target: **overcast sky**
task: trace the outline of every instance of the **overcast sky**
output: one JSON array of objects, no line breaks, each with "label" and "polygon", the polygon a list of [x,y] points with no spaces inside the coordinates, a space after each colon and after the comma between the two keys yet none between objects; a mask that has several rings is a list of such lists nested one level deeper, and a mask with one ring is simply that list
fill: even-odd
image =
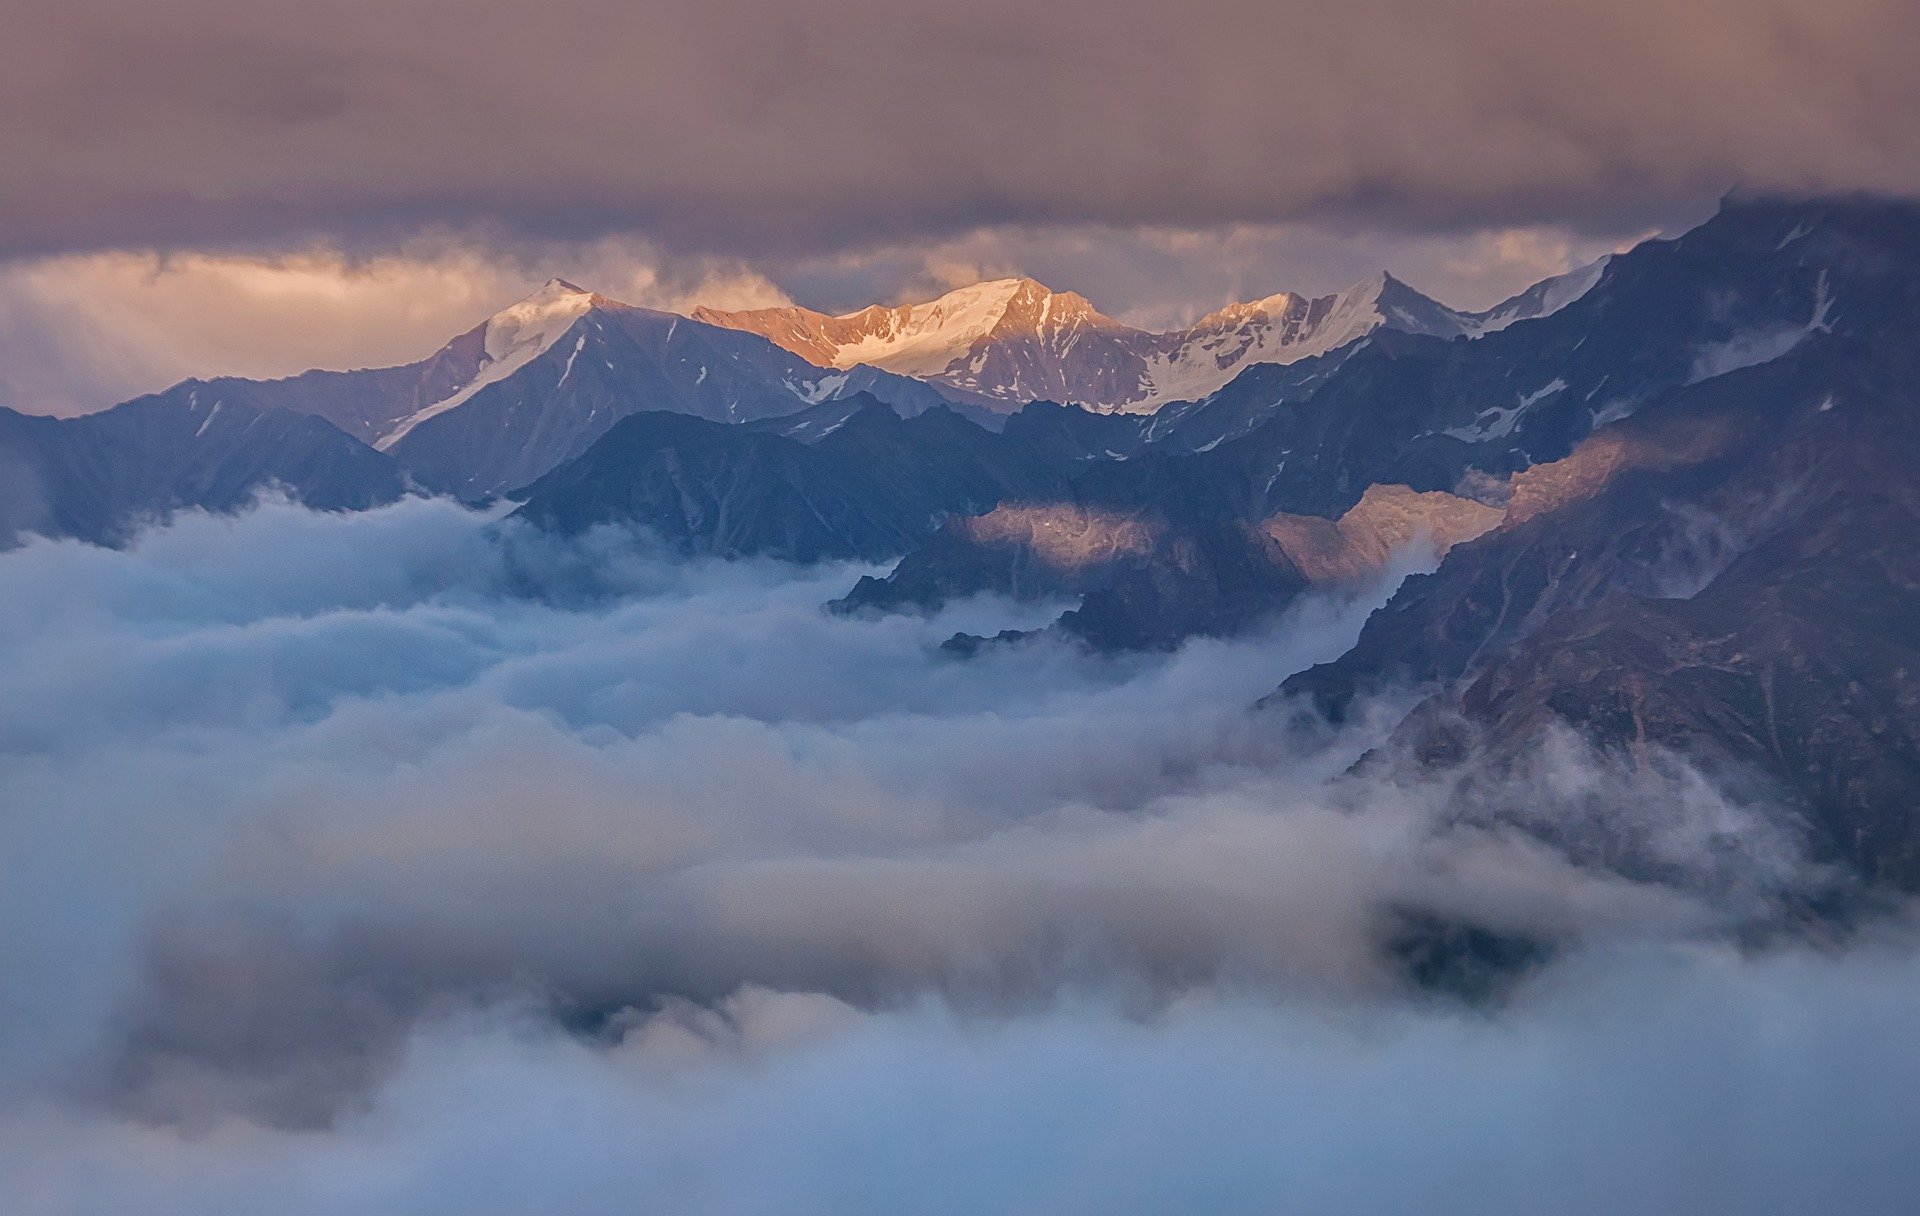
[{"label": "overcast sky", "polygon": [[0,379],[0,399],[25,408],[70,409],[195,371],[259,374],[415,357],[552,272],[653,304],[800,302],[831,309],[912,297],[984,274],[1030,273],[1140,324],[1169,324],[1237,297],[1334,289],[1384,266],[1448,302],[1475,307],[1636,237],[1696,220],[1726,189],[1920,191],[1920,85],[1911,69],[1920,8],[1897,0],[1568,0],[1359,0],[1341,5],[1205,0],[1175,6],[1132,0],[924,5],[876,0],[676,4],[559,0],[535,8],[483,0],[320,0],[291,7],[224,0],[79,0],[11,7],[0,61]]}]

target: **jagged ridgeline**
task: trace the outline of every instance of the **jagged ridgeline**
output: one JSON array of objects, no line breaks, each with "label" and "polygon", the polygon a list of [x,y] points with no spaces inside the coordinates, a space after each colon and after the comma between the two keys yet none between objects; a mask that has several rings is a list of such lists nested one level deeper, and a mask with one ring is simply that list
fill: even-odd
[{"label": "jagged ridgeline", "polygon": [[886,563],[835,603],[842,612],[921,612],[979,592],[1069,605],[1047,631],[1105,651],[1163,647],[1257,628],[1311,589],[1361,585],[1410,551],[1438,566],[1406,581],[1345,657],[1296,677],[1271,701],[1337,719],[1380,691],[1415,689],[1425,701],[1378,762],[1497,778],[1560,728],[1653,765],[1669,753],[1781,793],[1800,833],[1851,873],[1909,888],[1920,883],[1920,653],[1920,425],[1912,397],[1920,380],[1920,209],[1871,199],[1745,200],[1678,238],[1651,241],[1475,316],[1451,311],[1386,276],[1332,297],[1278,296],[1221,311],[1180,333],[1148,334],[1102,317],[1085,299],[1023,279],[981,284],[923,304],[829,317],[797,308],[685,317],[626,306],[557,281],[413,365],[267,381],[200,380],[71,421],[0,414],[0,524],[14,540],[36,532],[117,543],[139,522],[185,506],[233,510],[271,486],[321,510],[360,510],[414,491],[512,499],[523,522],[565,534],[607,525],[641,528],[688,555]]},{"label": "jagged ridgeline", "polygon": [[[1068,402],[1096,411],[1155,411],[1169,446],[1200,446],[1246,422],[1241,414],[1272,394],[1263,375],[1239,385],[1242,370],[1267,373],[1341,349],[1382,326],[1436,334],[1487,332],[1558,305],[1598,274],[1596,267],[1545,284],[1486,314],[1458,314],[1383,276],[1336,295],[1312,298],[1286,293],[1224,310],[1177,334],[1147,334],[1101,317],[1084,298],[1024,280],[979,284],[925,304],[828,317],[798,309],[683,315],[625,305],[558,279],[413,364],[361,371],[314,371],[281,380],[195,379],[68,424],[1,413],[8,421],[0,452],[8,477],[0,504],[0,537],[42,533],[111,542],[134,523],[184,507],[231,510],[271,485],[312,506],[343,509],[383,502],[408,489],[478,500],[517,492],[587,449],[630,414],[662,411],[729,424],[774,419],[868,394],[907,418],[941,405],[995,432],[1029,402]],[[1144,438],[1135,421],[1105,427],[1077,418],[1047,424],[1072,433],[1083,460],[1125,453]],[[934,496],[904,538],[916,538],[947,512],[993,506],[994,498]],[[820,556],[897,555],[905,543],[878,552],[863,539],[823,549]],[[706,546],[717,552],[742,552],[737,529]],[[1204,404],[1204,421],[1176,429],[1168,425]],[[359,444],[286,416],[319,418]],[[797,420],[792,439],[815,439]]]}]

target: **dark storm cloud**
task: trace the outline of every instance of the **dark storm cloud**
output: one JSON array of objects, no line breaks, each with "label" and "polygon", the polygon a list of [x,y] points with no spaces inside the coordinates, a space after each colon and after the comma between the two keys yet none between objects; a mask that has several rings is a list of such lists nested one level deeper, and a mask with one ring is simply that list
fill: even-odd
[{"label": "dark storm cloud", "polygon": [[916,4],[874,2],[669,4],[333,0],[290,7],[223,0],[84,1],[12,13],[0,55],[0,250],[262,240],[319,232],[367,240],[432,222],[496,221],[544,237],[640,226],[683,246],[756,253],[847,245],[1009,222],[1212,225],[1347,213],[1414,228],[1548,222],[1623,232],[1726,188],[1920,190],[1920,86],[1909,66],[1920,41],[1920,9],[1897,0],[1686,0],[1682,3],[1363,0],[1346,5],[1121,2]]}]

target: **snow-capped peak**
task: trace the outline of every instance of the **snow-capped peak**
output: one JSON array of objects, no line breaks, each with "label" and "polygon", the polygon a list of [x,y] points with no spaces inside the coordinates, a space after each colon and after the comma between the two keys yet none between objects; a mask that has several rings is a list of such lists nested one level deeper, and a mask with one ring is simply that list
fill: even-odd
[{"label": "snow-capped peak", "polygon": [[1340,292],[1315,298],[1285,291],[1250,302],[1230,305],[1209,314],[1186,331],[1158,335],[1146,361],[1138,396],[1118,407],[1130,411],[1148,411],[1174,401],[1196,400],[1216,392],[1248,366],[1261,363],[1287,363],[1327,353],[1359,340],[1382,326],[1450,337],[1462,332],[1458,314],[1384,273],[1378,273]]},{"label": "snow-capped peak", "polygon": [[875,306],[831,319],[837,340],[830,353],[831,366],[843,369],[864,363],[901,374],[926,377],[943,373],[996,331],[1019,330],[1027,333],[1098,316],[1082,296],[1054,292],[1031,278],[1008,278],[975,283],[923,303],[893,307]]},{"label": "snow-capped peak", "polygon": [[518,359],[520,363],[550,346],[576,321],[594,306],[594,295],[562,279],[553,278],[535,292],[491,317],[485,327],[484,349],[491,365]]},{"label": "snow-capped peak", "polygon": [[484,357],[476,375],[454,393],[415,412],[376,440],[375,448],[388,450],[423,421],[461,405],[486,386],[508,378],[552,347],[576,322],[594,308],[597,296],[564,280],[555,277],[527,297],[493,315],[483,326],[482,342]]},{"label": "snow-capped peak", "polygon": [[1160,333],[1138,330],[1101,315],[1084,296],[1051,289],[1031,278],[999,278],[962,287],[920,304],[871,307],[834,316],[794,307],[727,313],[700,308],[694,316],[703,322],[757,333],[818,366],[844,371],[860,363],[930,381],[943,390],[996,409],[1031,400],[1056,400],[1115,410],[1150,411],[1170,402],[1196,400],[1216,392],[1251,364],[1292,362],[1344,348],[1381,328],[1444,338],[1477,337],[1523,318],[1544,315],[1576,299],[1600,277],[1597,265],[1542,284],[1486,313],[1459,313],[1382,271],[1337,293],[1311,297],[1287,291],[1217,309],[1186,329]]},{"label": "snow-capped peak", "polygon": [[[968,317],[978,314],[987,314],[997,319],[1015,295],[1032,280],[1006,278],[979,282],[954,289],[930,301],[884,309],[924,323],[950,318]],[[871,307],[840,315],[839,320],[858,321],[882,306]]]},{"label": "snow-capped peak", "polygon": [[1582,297],[1597,285],[1612,260],[1612,255],[1606,255],[1591,263],[1542,281],[1488,310],[1467,316],[1468,332],[1475,336],[1499,331],[1516,322],[1551,315]]}]

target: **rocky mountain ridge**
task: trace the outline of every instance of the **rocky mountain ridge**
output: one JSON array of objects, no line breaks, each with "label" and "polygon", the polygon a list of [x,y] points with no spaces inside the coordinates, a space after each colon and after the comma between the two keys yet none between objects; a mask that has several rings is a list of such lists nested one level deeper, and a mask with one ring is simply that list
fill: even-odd
[{"label": "rocky mountain ridge", "polygon": [[735,312],[699,308],[693,315],[702,321],[759,334],[812,362],[840,369],[866,365],[924,379],[952,397],[1004,413],[1041,399],[1106,411],[1148,413],[1176,402],[1198,401],[1218,391],[1249,367],[1292,362],[1337,351],[1381,328],[1448,338],[1477,336],[1564,307],[1598,279],[1595,266],[1538,285],[1483,314],[1460,313],[1383,273],[1338,293],[1314,297],[1287,292],[1217,310],[1184,329],[1151,333],[1106,317],[1079,293],[1055,291],[1030,278],[997,280],[959,288],[925,304],[873,306],[837,317],[794,306]]}]

